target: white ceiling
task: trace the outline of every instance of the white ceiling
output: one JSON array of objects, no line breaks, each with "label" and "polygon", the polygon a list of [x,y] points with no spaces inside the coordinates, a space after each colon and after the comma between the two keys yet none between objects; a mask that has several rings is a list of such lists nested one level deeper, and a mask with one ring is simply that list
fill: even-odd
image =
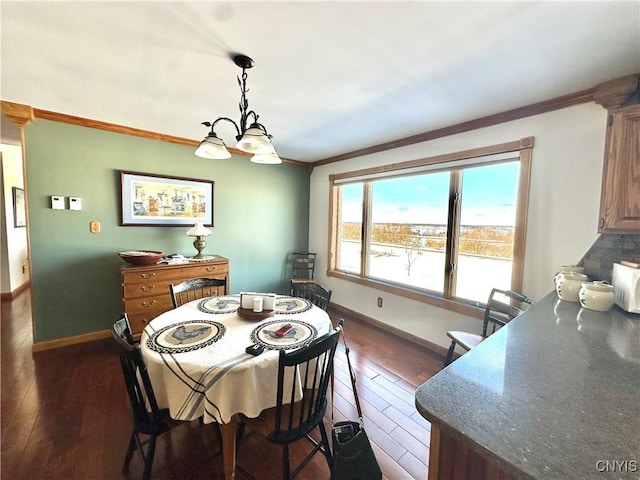
[{"label": "white ceiling", "polygon": [[[201,141],[208,129],[199,123],[225,115],[237,120],[240,91],[235,77],[241,72],[228,57],[232,51],[253,57],[256,66],[248,72],[249,104],[274,137],[273,142],[281,156],[304,161],[313,161],[580,91],[609,80],[640,71],[640,1],[615,2],[489,2],[401,1],[163,2],[42,2],[1,0],[1,99],[38,108]],[[231,125],[217,131],[229,145],[234,145]]]}]

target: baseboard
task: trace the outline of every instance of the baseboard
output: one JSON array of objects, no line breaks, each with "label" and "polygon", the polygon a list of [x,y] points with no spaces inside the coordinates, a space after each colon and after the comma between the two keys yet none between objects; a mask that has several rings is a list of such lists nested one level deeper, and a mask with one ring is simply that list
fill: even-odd
[{"label": "baseboard", "polygon": [[447,349],[439,345],[433,343],[375,319],[332,302],[329,308],[331,312],[338,316],[344,316],[357,321],[367,324],[415,344],[419,346],[427,349],[445,358],[447,353]]},{"label": "baseboard", "polygon": [[74,345],[86,343],[98,340],[102,340],[111,337],[111,330],[103,330],[105,331],[100,331],[68,337],[47,341],[34,343],[32,347],[32,353],[59,348]]},{"label": "baseboard", "polygon": [[31,282],[27,281],[18,287],[14,290],[10,292],[2,293],[0,295],[0,301],[4,302],[7,301],[11,301],[31,286]]}]

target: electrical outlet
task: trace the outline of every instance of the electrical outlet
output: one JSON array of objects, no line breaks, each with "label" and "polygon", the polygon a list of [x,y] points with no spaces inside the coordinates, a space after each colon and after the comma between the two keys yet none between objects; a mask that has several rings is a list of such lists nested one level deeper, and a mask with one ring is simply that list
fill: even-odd
[{"label": "electrical outlet", "polygon": [[90,232],[94,234],[96,234],[100,233],[101,229],[101,226],[99,221],[95,220],[90,222]]},{"label": "electrical outlet", "polygon": [[377,297],[377,306],[381,308],[383,305],[383,301],[382,297]]}]

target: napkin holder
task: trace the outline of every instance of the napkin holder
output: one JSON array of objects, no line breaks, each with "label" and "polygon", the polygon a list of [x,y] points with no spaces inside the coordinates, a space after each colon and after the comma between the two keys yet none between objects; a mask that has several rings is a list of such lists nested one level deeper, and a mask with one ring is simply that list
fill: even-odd
[{"label": "napkin holder", "polygon": [[[238,316],[250,320],[260,320],[274,315],[275,311],[275,303],[276,293],[245,292],[240,292],[240,306],[237,311]],[[253,312],[254,298],[262,298],[263,308],[261,312]]]},{"label": "napkin holder", "polygon": [[274,293],[240,292],[240,306],[244,309],[253,309],[253,304],[254,298],[259,297],[263,298],[263,310],[267,311],[275,309],[275,304],[276,294]]}]

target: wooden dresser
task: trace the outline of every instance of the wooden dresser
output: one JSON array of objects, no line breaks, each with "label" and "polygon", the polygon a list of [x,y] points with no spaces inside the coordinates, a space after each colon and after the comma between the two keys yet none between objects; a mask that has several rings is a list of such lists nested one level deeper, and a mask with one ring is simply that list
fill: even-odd
[{"label": "wooden dresser", "polygon": [[128,265],[121,267],[123,311],[127,313],[133,333],[137,335],[141,333],[147,323],[160,314],[173,308],[170,285],[179,283],[187,279],[203,277],[208,278],[223,278],[229,276],[229,260],[223,257],[217,256],[215,260],[204,262],[196,262],[172,265],[132,266]]}]

